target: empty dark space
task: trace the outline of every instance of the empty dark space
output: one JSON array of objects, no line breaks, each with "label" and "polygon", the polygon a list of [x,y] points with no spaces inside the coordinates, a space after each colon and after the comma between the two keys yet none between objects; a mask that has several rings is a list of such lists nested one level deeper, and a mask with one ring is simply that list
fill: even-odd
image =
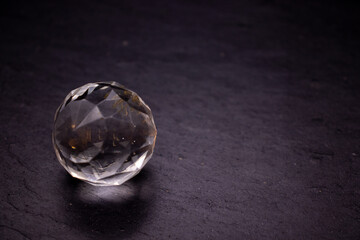
[{"label": "empty dark space", "polygon": [[[348,1],[202,1],[198,0],[158,1],[86,1],[4,1],[0,9],[0,239],[52,240],[121,239],[360,239],[360,94],[359,4]],[[123,185],[116,187],[96,187],[72,178],[57,161],[51,141],[54,112],[69,91],[86,83],[98,81],[116,81],[137,92],[152,109],[158,133],[154,155],[140,174]]]}]

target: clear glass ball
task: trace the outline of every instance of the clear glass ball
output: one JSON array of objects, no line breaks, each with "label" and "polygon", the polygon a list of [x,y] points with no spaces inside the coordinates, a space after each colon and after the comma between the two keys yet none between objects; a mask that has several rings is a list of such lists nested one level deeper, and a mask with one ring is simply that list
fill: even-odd
[{"label": "clear glass ball", "polygon": [[57,158],[63,167],[74,177],[95,185],[119,185],[138,174],[152,156],[155,144],[157,132],[151,110],[136,93],[115,82],[98,82],[87,84],[70,92],[56,111],[52,136],[53,144]]}]

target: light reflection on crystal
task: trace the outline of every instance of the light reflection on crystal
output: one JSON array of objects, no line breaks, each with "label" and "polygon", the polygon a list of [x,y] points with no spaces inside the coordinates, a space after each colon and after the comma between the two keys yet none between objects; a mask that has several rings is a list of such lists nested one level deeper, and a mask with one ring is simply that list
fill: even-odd
[{"label": "light reflection on crystal", "polygon": [[157,133],[152,114],[150,109],[136,93],[115,82],[100,82],[87,84],[70,92],[56,112],[53,133],[53,143],[57,157],[62,166],[74,177],[95,185],[119,185],[136,175],[144,166],[152,156]]}]

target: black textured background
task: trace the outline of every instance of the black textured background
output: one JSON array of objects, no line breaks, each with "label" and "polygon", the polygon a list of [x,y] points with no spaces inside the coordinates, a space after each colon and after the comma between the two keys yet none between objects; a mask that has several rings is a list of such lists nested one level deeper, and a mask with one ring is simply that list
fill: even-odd
[{"label": "black textured background", "polygon": [[[0,201],[0,239],[62,240],[107,239],[360,239],[359,171],[360,167],[360,116],[359,5],[348,1],[195,1],[85,1],[2,2],[0,8]],[[140,174],[123,186],[106,188],[91,186],[71,178],[56,160],[51,141],[51,134],[54,112],[69,91],[88,82],[115,80],[139,93],[152,109],[158,130],[157,144],[153,158]]]}]

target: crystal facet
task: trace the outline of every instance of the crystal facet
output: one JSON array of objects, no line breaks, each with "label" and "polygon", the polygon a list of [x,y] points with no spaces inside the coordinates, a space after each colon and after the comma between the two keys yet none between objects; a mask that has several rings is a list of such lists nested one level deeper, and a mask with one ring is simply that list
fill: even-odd
[{"label": "crystal facet", "polygon": [[115,82],[99,82],[97,83],[89,83],[70,92],[56,111],[52,136],[54,148],[58,159],[62,166],[74,177],[95,185],[120,185],[137,174],[151,158],[155,144],[157,131],[154,122],[151,110],[136,93]]}]

